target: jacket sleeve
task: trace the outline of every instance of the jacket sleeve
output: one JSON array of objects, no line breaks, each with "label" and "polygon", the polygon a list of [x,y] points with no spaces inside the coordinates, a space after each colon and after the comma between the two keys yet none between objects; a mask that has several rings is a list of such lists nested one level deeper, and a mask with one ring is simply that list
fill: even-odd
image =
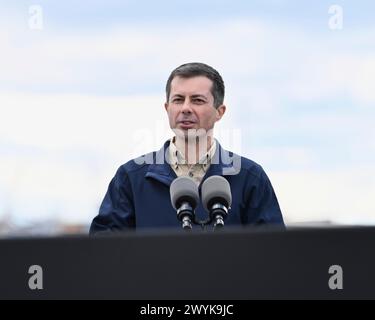
[{"label": "jacket sleeve", "polygon": [[119,231],[124,229],[135,228],[135,217],[132,192],[128,176],[122,165],[117,171],[110,183],[108,189],[100,207],[98,215],[93,220],[90,229],[90,235],[107,233],[114,231]]},{"label": "jacket sleeve", "polygon": [[270,224],[279,226],[283,228],[285,227],[280,207],[275,193],[271,183],[268,177],[262,168],[260,166],[260,173],[258,177],[253,177],[257,180],[249,186],[249,192],[246,210],[246,219],[249,224],[262,225]]}]

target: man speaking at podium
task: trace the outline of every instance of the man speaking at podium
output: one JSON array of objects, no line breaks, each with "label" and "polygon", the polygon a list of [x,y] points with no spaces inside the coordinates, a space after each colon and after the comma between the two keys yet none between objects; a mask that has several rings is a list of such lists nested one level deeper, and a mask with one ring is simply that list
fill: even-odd
[{"label": "man speaking at podium", "polygon": [[[110,183],[98,214],[93,220],[90,229],[90,234],[133,229],[181,227],[171,202],[169,187],[173,180],[182,176],[187,176],[193,179],[200,188],[203,182],[209,177],[215,175],[223,176],[229,183],[232,195],[232,202],[225,222],[226,226],[245,225],[259,225],[270,224],[284,226],[282,215],[275,193],[269,179],[260,165],[250,160],[223,149],[218,141],[214,138],[213,131],[214,125],[225,115],[224,95],[225,91],[223,79],[215,69],[203,63],[187,63],[176,68],[169,77],[166,86],[166,102],[164,106],[168,116],[170,126],[174,133],[174,137],[165,142],[161,149],[131,160],[120,167]],[[195,211],[196,218],[203,220],[208,216],[200,202]]]}]

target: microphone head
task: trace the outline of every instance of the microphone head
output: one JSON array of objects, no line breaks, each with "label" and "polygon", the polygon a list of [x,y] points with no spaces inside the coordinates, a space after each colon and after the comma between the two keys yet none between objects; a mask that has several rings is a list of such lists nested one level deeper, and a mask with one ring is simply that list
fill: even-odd
[{"label": "microphone head", "polygon": [[212,176],[205,180],[202,185],[202,200],[203,206],[208,213],[212,204],[219,203],[223,205],[228,208],[231,206],[232,200],[230,185],[228,181],[224,177],[216,175],[217,176]]},{"label": "microphone head", "polygon": [[182,176],[175,179],[172,183],[170,187],[170,192],[171,202],[174,209],[177,211],[183,202],[188,202],[194,210],[197,206],[199,202],[199,194],[198,187],[194,180],[186,176]]}]

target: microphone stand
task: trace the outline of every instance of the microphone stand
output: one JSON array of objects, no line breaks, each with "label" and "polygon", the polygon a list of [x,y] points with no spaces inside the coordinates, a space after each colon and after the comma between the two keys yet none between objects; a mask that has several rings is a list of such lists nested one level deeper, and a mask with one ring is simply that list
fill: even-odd
[{"label": "microphone stand", "polygon": [[227,207],[219,203],[213,205],[210,211],[210,215],[211,221],[214,220],[214,230],[216,231],[222,229],[224,226],[224,221],[228,214],[228,210]]},{"label": "microphone stand", "polygon": [[224,221],[226,218],[228,214],[228,208],[225,206],[219,203],[213,205],[211,209],[209,214],[209,218],[205,220],[197,220],[195,216],[193,218],[193,223],[201,226],[202,230],[206,230],[205,229],[206,226],[211,224],[214,220],[214,231],[216,231],[221,230],[224,226]]},{"label": "microphone stand", "polygon": [[211,207],[208,219],[202,220],[198,220],[195,215],[192,206],[187,202],[183,202],[177,211],[177,217],[182,223],[182,228],[187,231],[191,231],[194,223],[201,226],[202,230],[205,230],[205,227],[210,224],[214,221],[214,231],[221,230],[224,226],[224,221],[228,214],[228,209],[223,205],[219,203],[215,204]]},{"label": "microphone stand", "polygon": [[192,229],[192,221],[194,221],[194,211],[192,207],[189,203],[190,202],[183,202],[180,207],[177,211],[177,217],[182,223],[182,228],[187,231],[191,231]]}]

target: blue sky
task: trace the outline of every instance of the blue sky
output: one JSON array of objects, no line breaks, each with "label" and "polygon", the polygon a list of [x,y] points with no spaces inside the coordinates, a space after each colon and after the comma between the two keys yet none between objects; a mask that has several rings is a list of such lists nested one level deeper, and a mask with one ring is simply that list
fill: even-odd
[{"label": "blue sky", "polygon": [[326,20],[321,13],[326,11],[330,5],[337,4],[344,7],[350,28],[356,23],[372,25],[372,21],[374,5],[372,1],[323,1],[293,0],[273,0],[243,1],[213,0],[200,1],[196,0],[186,1],[134,1],[96,1],[88,0],[79,2],[70,0],[62,1],[18,1],[14,4],[7,1],[0,1],[2,8],[16,12],[35,3],[41,5],[50,16],[50,23],[55,26],[68,25],[81,28],[92,27],[96,28],[116,24],[130,23],[165,22],[166,20],[174,22],[178,21],[213,20],[220,18],[258,18],[279,23],[290,24],[299,24],[303,21],[305,26],[316,26],[320,24],[324,25]]},{"label": "blue sky", "polygon": [[[217,68],[224,78],[227,90],[226,99],[228,111],[218,129],[218,134],[241,132],[241,145],[229,138],[226,146],[260,163],[271,178],[288,222],[330,220],[349,223],[375,223],[375,206],[372,199],[375,189],[375,133],[373,128],[375,97],[373,81],[375,77],[375,24],[373,20],[375,5],[372,1],[275,1],[38,1],[0,2],[0,155],[0,218],[10,212],[13,219],[20,222],[56,217],[64,221],[88,222],[95,214],[109,182],[117,167],[132,157],[156,148],[170,135],[163,110],[165,80],[173,68],[188,61],[203,61]],[[43,30],[32,30],[28,27],[29,5],[39,4],[43,10]],[[331,30],[328,25],[331,16],[328,12],[330,5],[339,5],[344,9],[343,30]]]}]

